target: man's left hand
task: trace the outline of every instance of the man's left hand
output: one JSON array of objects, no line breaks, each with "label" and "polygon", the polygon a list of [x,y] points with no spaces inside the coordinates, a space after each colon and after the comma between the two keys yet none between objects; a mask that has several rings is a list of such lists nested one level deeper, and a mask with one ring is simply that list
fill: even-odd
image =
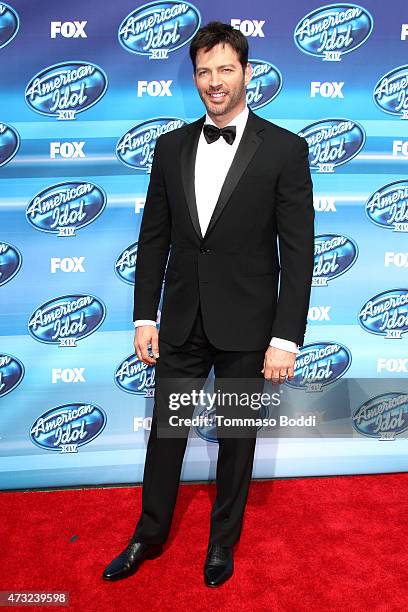
[{"label": "man's left hand", "polygon": [[269,346],[265,354],[264,362],[262,371],[265,379],[271,379],[274,384],[280,384],[284,383],[286,379],[291,380],[294,375],[294,366],[296,358],[296,354],[292,352]]}]

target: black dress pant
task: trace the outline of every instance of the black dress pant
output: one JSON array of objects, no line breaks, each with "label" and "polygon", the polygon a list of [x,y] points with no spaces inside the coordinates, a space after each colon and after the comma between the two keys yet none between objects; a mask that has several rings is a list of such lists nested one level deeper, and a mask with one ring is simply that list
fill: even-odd
[{"label": "black dress pant", "polygon": [[[135,530],[136,540],[151,544],[163,543],[167,538],[170,528],[177,495],[189,428],[185,428],[183,437],[162,437],[158,431],[158,413],[169,409],[161,404],[160,394],[156,392],[144,470],[142,497],[142,511]],[[187,342],[180,346],[174,346],[159,339],[159,357],[156,362],[155,381],[157,389],[161,379],[192,377],[205,380],[214,365],[214,391],[218,386],[217,379],[251,379],[252,390],[262,391],[264,380],[262,370],[265,351],[224,351],[213,346],[205,333],[200,306]],[[212,508],[210,520],[210,542],[231,547],[239,539],[252,471],[256,437],[256,426],[250,435],[238,437],[222,437],[217,433],[219,447],[216,474],[216,497]]]}]

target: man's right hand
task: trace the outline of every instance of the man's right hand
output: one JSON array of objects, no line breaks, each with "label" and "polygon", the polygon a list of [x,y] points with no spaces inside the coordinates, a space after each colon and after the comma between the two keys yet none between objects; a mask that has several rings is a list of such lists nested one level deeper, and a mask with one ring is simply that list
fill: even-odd
[{"label": "man's right hand", "polygon": [[[158,337],[158,332],[156,326],[150,325],[141,325],[135,328],[134,346],[137,356],[141,361],[148,365],[156,365],[156,360],[159,356]],[[148,345],[151,345],[151,351],[154,357],[149,356],[149,352]]]}]

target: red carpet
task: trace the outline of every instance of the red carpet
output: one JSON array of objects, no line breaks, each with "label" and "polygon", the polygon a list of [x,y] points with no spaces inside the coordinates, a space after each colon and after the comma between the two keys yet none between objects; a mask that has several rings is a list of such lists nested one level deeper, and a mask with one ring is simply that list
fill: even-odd
[{"label": "red carpet", "polygon": [[[408,474],[386,474],[382,475],[260,481],[252,483],[241,540],[235,551],[235,573],[231,580],[216,590],[203,586],[202,569],[207,544],[209,511],[215,492],[213,485],[181,485],[172,531],[163,555],[157,559],[145,562],[134,576],[115,583],[102,582],[100,575],[105,565],[127,545],[139,513],[141,487],[14,493],[1,494],[1,590],[64,590],[70,593],[70,610],[125,611],[212,610],[223,607],[227,610],[266,611],[403,611],[408,607],[408,515],[407,508]],[[27,611],[47,608],[23,607]]]}]

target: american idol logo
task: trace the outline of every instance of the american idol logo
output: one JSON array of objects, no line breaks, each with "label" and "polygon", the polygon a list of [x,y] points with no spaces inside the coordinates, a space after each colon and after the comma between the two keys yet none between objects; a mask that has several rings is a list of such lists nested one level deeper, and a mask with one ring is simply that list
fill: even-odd
[{"label": "american idol logo", "polygon": [[135,276],[135,268],[137,253],[138,242],[135,242],[123,250],[116,260],[115,265],[115,271],[118,277],[125,282],[133,285]]},{"label": "american idol logo", "polygon": [[287,380],[285,384],[293,388],[316,391],[320,391],[322,387],[332,383],[342,377],[350,367],[352,359],[351,354],[348,348],[341,344],[336,342],[319,342],[306,345],[300,349],[300,353],[296,359],[294,369],[294,376],[291,380]]},{"label": "american idol logo", "polygon": [[10,43],[16,35],[19,29],[19,17],[16,11],[10,6],[4,3],[0,3],[0,49]]},{"label": "american idol logo", "polygon": [[294,34],[294,41],[298,48],[303,52],[316,57],[320,57],[325,61],[340,61],[343,55],[355,50],[367,40],[373,30],[373,18],[367,10],[358,5],[346,3],[340,3],[320,7],[307,14],[296,26]]},{"label": "american idol logo", "polygon": [[359,313],[358,317],[360,325],[367,331],[373,334],[384,336],[385,338],[400,339],[404,333],[408,332],[408,289],[394,289],[385,291],[371,298],[364,304]]},{"label": "american idol logo", "polygon": [[403,119],[408,119],[408,65],[404,65],[396,68],[385,74],[377,83],[374,88],[373,97],[375,104],[384,112],[394,115],[399,116]]},{"label": "american idol logo", "polygon": [[22,256],[17,247],[5,242],[0,242],[0,287],[8,282],[17,274],[21,267],[22,263]]},{"label": "american idol logo", "polygon": [[86,337],[95,332],[101,326],[106,314],[106,309],[104,304],[101,300],[90,294],[76,294],[74,295],[66,295],[54,298],[36,308],[28,321],[28,330],[32,337],[40,342],[62,346],[76,346],[76,341]]},{"label": "american idol logo", "polygon": [[271,102],[279,93],[282,87],[283,80],[281,72],[273,65],[269,62],[263,60],[251,59],[250,62],[252,69],[252,77],[246,88],[246,100],[251,109],[254,110],[264,106]]},{"label": "american idol logo", "polygon": [[314,262],[312,286],[327,286],[328,282],[340,276],[350,269],[356,262],[358,255],[358,248],[356,243],[350,238],[344,235],[338,234],[323,234],[315,237],[314,254]]},{"label": "american idol logo", "polygon": [[386,185],[377,190],[368,200],[365,206],[366,214],[369,220],[380,227],[404,232],[408,232],[408,180],[401,180]]},{"label": "american idol logo", "polygon": [[139,360],[137,356],[133,354],[124,359],[118,366],[114,374],[114,380],[118,387],[123,391],[145,397],[154,397],[155,371],[155,366],[150,366]]},{"label": "american idol logo", "polygon": [[389,392],[377,396],[367,401],[353,411],[352,420],[352,425],[357,432],[366,436],[382,439],[394,439],[396,435],[400,434],[408,429],[408,394],[400,392]]},{"label": "american idol logo", "polygon": [[106,414],[102,408],[92,403],[85,403],[75,402],[55,407],[38,417],[33,424],[30,431],[30,438],[33,443],[42,449],[63,452],[61,453],[77,452],[77,448],[89,443],[101,434],[106,425],[107,419]]},{"label": "american idol logo", "polygon": [[79,62],[69,61],[50,66],[35,75],[28,84],[25,91],[25,98],[28,105],[31,109],[43,115],[56,117],[60,120],[74,120],[77,113],[83,112],[93,106],[102,98],[106,91],[108,82],[107,77],[103,70],[96,65],[89,62]]},{"label": "american idol logo", "polygon": [[132,11],[120,24],[118,34],[119,41],[123,48],[130,52],[147,56],[151,59],[167,59],[170,52],[180,48],[191,40],[200,27],[201,17],[197,8],[188,2],[179,2],[171,0],[165,2],[160,1],[146,4]]},{"label": "american idol logo", "polygon": [[91,223],[101,215],[106,205],[106,194],[100,187],[87,181],[68,181],[48,187],[36,195],[29,203],[26,210],[26,217],[28,221],[35,229],[60,236],[75,236],[75,231]]},{"label": "american idol logo", "polygon": [[24,367],[21,361],[12,355],[4,353],[0,353],[0,397],[4,396],[15,389],[21,382],[24,376]]},{"label": "american idol logo", "polygon": [[184,126],[187,123],[183,120],[175,118],[154,118],[146,121],[133,127],[120,138],[116,146],[116,154],[119,160],[126,165],[137,170],[143,170],[146,172],[150,172],[153,159],[154,149],[158,137],[163,134]]},{"label": "american idol logo", "polygon": [[352,159],[360,152],[364,145],[366,136],[363,128],[357,122],[346,119],[325,119],[311,124],[304,128],[299,134],[307,140],[309,147],[309,163],[311,168],[322,173],[327,173],[334,172],[334,168],[348,162]]},{"label": "american idol logo", "polygon": [[18,132],[12,127],[4,123],[0,122],[0,166],[1,166],[9,162],[16,154],[19,148],[20,144],[20,138]]}]

